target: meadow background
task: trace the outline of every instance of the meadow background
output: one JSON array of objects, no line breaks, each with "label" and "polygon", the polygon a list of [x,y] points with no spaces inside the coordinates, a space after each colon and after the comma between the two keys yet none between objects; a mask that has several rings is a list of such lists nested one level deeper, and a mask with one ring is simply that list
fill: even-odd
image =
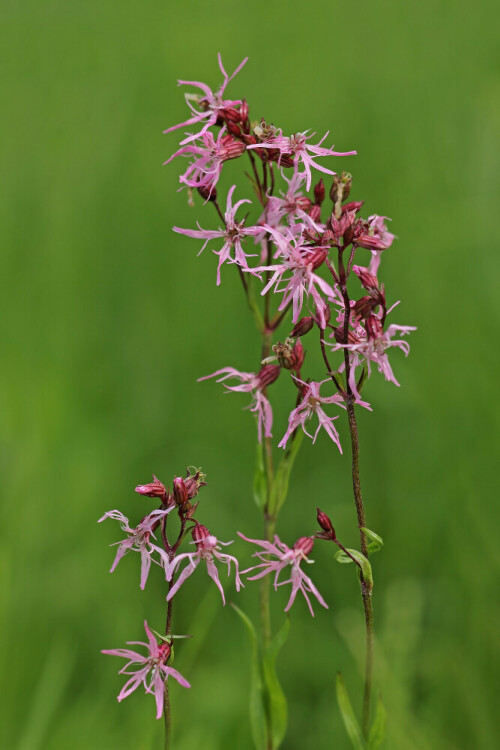
[{"label": "meadow background", "polygon": [[[155,722],[153,700],[138,693],[119,706],[120,662],[98,652],[141,637],[144,616],[159,630],[164,616],[164,583],[158,570],[141,593],[137,560],[131,555],[109,576],[118,526],[95,523],[106,510],[118,508],[137,521],[152,504],[132,492],[154,472],[167,484],[190,463],[205,468],[210,483],[203,493],[203,520],[223,539],[234,538],[236,528],[258,537],[261,523],[251,495],[255,433],[242,396],[224,396],[221,386],[195,379],[225,365],[254,370],[259,347],[236,275],[228,268],[217,290],[213,255],[196,256],[198,243],[171,233],[171,226],[217,225],[209,207],[192,210],[177,190],[178,163],[163,167],[178,139],[161,131],[185,118],[177,77],[218,85],[217,51],[231,70],[248,54],[250,60],[229,91],[248,100],[254,117],[262,115],[288,132],[329,130],[339,150],[358,149],[359,157],[335,163],[354,172],[353,198],[365,198],[368,211],[390,216],[399,239],[383,258],[383,275],[390,299],[402,299],[396,322],[418,325],[408,360],[398,353],[392,358],[401,389],[374,376],[368,390],[374,413],[360,415],[362,476],[369,526],[384,537],[385,549],[373,559],[379,686],[389,714],[388,750],[492,750],[498,746],[498,538],[494,528],[497,504],[498,242],[500,94],[497,3],[448,0],[244,4],[141,1],[101,2],[3,0],[0,11],[2,34],[1,200],[0,447],[2,490],[0,561],[0,746],[6,750],[151,750],[162,746],[162,722]],[[311,619],[302,601],[293,608],[291,635],[278,664],[291,706],[285,750],[349,748],[335,701],[334,674],[341,668],[358,708],[361,683],[356,643],[363,619],[353,569],[333,563],[331,549],[317,545],[315,580],[331,606]],[[231,607],[222,608],[215,588],[199,572],[181,591],[174,630],[197,635],[177,652],[176,667],[193,682],[191,691],[173,690],[175,750],[251,748],[247,711],[249,668],[246,634]],[[347,452],[342,458],[323,435],[315,447],[304,441],[279,529],[287,541],[314,531],[316,503],[330,513],[345,544],[357,544]],[[282,434],[289,392],[277,404],[275,436]],[[237,602],[251,612],[256,592],[249,585]],[[274,600],[276,624],[285,601],[283,592]],[[233,550],[243,556],[248,550],[237,541]],[[240,174],[234,162],[226,172]]]}]

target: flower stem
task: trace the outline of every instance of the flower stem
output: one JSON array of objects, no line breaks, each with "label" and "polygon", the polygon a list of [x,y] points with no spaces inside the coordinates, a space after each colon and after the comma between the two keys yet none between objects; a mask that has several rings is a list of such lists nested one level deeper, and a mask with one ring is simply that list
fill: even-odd
[{"label": "flower stem", "polygon": [[[360,572],[361,584],[361,591],[365,618],[366,650],[362,723],[364,737],[368,737],[369,727],[373,669],[374,627],[371,585],[364,581],[362,574]],[[352,476],[354,496],[359,527],[365,527],[365,514],[361,491],[359,471],[359,439],[354,406],[352,398],[346,398],[346,404],[351,438],[352,454]],[[366,534],[360,529],[361,553],[368,558],[368,552]]]}]

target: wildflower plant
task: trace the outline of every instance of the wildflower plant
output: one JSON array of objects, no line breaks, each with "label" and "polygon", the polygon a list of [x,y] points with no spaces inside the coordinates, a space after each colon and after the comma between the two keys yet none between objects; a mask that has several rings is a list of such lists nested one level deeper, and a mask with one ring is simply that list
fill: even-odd
[{"label": "wildflower plant", "polygon": [[[273,750],[281,745],[286,729],[286,700],[275,670],[276,655],[287,639],[288,616],[279,628],[272,627],[270,601],[272,591],[290,585],[286,614],[301,595],[313,617],[312,599],[327,609],[330,592],[319,593],[310,572],[312,551],[319,540],[334,542],[337,562],[353,565],[357,571],[366,631],[365,677],[360,723],[355,715],[341,675],[336,683],[339,706],[353,747],[377,747],[383,735],[384,709],[379,700],[375,720],[371,721],[374,641],[372,554],[382,547],[381,537],[367,527],[359,470],[358,409],[373,410],[366,398],[367,381],[375,371],[397,386],[392,363],[395,348],[410,352],[406,337],[415,327],[393,323],[394,301],[388,308],[385,286],[379,278],[382,257],[395,240],[383,215],[362,216],[364,200],[351,200],[352,175],[337,171],[340,157],[357,153],[352,150],[341,152],[325,145],[329,133],[319,139],[307,129],[290,134],[261,118],[252,120],[245,98],[228,98],[227,88],[247,59],[229,77],[218,55],[223,82],[215,92],[205,83],[181,81],[189,111],[187,119],[164,132],[182,131],[179,147],[165,163],[174,165],[180,156],[188,160],[188,167],[179,177],[180,189],[187,189],[189,203],[200,207],[193,227],[172,229],[186,238],[186,250],[211,250],[216,256],[216,285],[220,286],[225,273],[236,272],[258,331],[251,372],[241,371],[242,362],[223,363],[213,374],[197,373],[198,380],[216,379],[227,393],[243,393],[256,420],[257,458],[252,492],[262,517],[263,539],[253,539],[238,531],[258,562],[242,570],[237,559],[223,550],[227,542],[220,542],[198,519],[198,494],[205,481],[200,471],[175,478],[170,491],[155,476],[152,483],[136,487],[138,493],[161,502],[133,528],[119,511],[110,511],[103,517],[118,520],[127,539],[120,541],[112,569],[129,550],[141,552],[141,588],[145,587],[152,561],[165,573],[167,610],[165,633],[157,638],[145,623],[148,640],[145,657],[126,649],[103,652],[130,659],[122,673],[133,674],[118,696],[119,701],[141,684],[156,697],[157,715],[165,714],[167,748],[170,734],[169,675],[188,688],[187,680],[167,664],[173,650],[172,613],[177,592],[198,568],[204,568],[226,602],[226,595],[220,579],[221,570],[234,571],[236,593],[243,587],[242,577],[260,585],[258,623],[234,604],[256,647],[251,700],[251,728],[256,750]],[[290,547],[278,537],[279,518],[289,490],[291,472],[305,434],[314,442],[326,437],[340,453],[344,452],[337,426],[345,413],[349,430],[353,494],[359,536],[359,550],[343,547],[327,513],[313,507],[320,530],[297,529],[298,539]],[[289,408],[288,424],[273,425],[272,395],[289,378],[295,394]],[[302,340],[308,336],[308,348],[317,347],[322,367],[309,368]],[[227,169],[231,185],[225,197],[220,195],[220,175]],[[178,516],[177,532],[171,537],[171,517]],[[253,205],[259,208],[253,224],[249,218]],[[329,185],[314,174],[318,171],[329,178]]]}]

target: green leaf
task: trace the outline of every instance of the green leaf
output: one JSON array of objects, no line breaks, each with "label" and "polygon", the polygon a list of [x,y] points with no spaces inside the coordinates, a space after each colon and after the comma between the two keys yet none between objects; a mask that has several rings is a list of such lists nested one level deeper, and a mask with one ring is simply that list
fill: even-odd
[{"label": "green leaf", "polygon": [[266,747],[267,725],[264,703],[263,682],[259,655],[257,635],[254,625],[248,617],[242,610],[232,603],[231,606],[239,616],[247,629],[250,639],[252,647],[252,665],[250,691],[250,703],[249,707],[251,728],[252,736],[256,750],[261,750]]},{"label": "green leaf", "polygon": [[375,750],[382,742],[385,736],[387,713],[380,695],[377,705],[375,718],[370,730],[368,742],[368,750]]},{"label": "green leaf", "polygon": [[290,627],[290,619],[287,617],[283,625],[273,638],[267,650],[263,663],[263,670],[267,693],[268,704],[271,727],[271,734],[273,750],[277,750],[283,740],[286,730],[288,717],[287,704],[285,696],[280,684],[276,672],[275,663],[279,652],[287,639]]},{"label": "green leaf", "polygon": [[275,475],[270,494],[269,507],[269,512],[272,517],[276,518],[287,496],[290,474],[296,457],[303,439],[303,431],[299,429],[296,433],[289,447],[281,460]]},{"label": "green leaf", "polygon": [[383,547],[384,543],[382,538],[377,534],[369,529],[365,527],[360,527],[370,541],[368,544],[368,552],[373,553],[379,551]]},{"label": "green leaf", "polygon": [[[353,549],[347,548],[347,551],[350,553],[361,570],[364,579],[366,583],[373,584],[373,578],[371,566],[367,558],[358,551]],[[339,550],[335,555],[335,559],[340,563],[344,564],[353,562],[354,561],[341,550]]]},{"label": "green leaf", "polygon": [[258,440],[257,445],[256,460],[253,483],[253,491],[254,499],[259,510],[263,510],[267,501],[267,482],[264,464],[263,446]]},{"label": "green leaf", "polygon": [[366,750],[366,746],[364,742],[360,728],[352,707],[343,678],[340,672],[337,674],[336,689],[338,703],[346,730],[354,750]]}]

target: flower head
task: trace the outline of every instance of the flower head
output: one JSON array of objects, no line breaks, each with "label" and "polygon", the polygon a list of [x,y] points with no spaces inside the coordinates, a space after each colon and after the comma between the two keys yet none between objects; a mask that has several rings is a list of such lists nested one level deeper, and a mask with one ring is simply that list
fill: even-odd
[{"label": "flower head", "polygon": [[[199,226],[198,230],[183,229],[173,226],[173,231],[190,237],[206,240],[200,251],[200,254],[211,239],[224,238],[223,248],[219,251],[214,251],[219,257],[217,273],[217,285],[220,285],[220,269],[224,262],[235,263],[246,270],[255,273],[248,267],[247,260],[248,255],[243,250],[242,243],[245,237],[251,235],[255,236],[262,231],[262,227],[244,227],[244,221],[236,222],[235,215],[238,208],[245,203],[250,203],[249,199],[242,199],[232,206],[232,198],[236,185],[233,185],[228,193],[225,217],[225,228],[216,230],[204,230]],[[234,250],[234,259],[230,254]]]},{"label": "flower head", "polygon": [[272,427],[273,417],[271,404],[263,391],[269,385],[276,380],[280,373],[280,367],[277,365],[264,365],[258,373],[249,373],[237,371],[235,368],[229,367],[223,368],[211,374],[198,379],[200,381],[217,376],[217,382],[221,382],[229,378],[235,378],[241,381],[240,385],[231,386],[224,384],[227,391],[248,392],[252,394],[253,400],[249,407],[251,412],[256,413],[258,420],[258,434],[259,442],[262,442],[262,431],[265,437],[272,437],[271,431]]},{"label": "flower head", "polygon": [[224,591],[219,579],[218,571],[213,558],[227,565],[229,576],[232,562],[235,567],[235,583],[237,592],[243,586],[239,574],[239,565],[236,558],[221,551],[221,545],[226,546],[233,542],[222,542],[212,535],[206,527],[196,522],[192,532],[193,542],[196,546],[196,551],[191,553],[183,553],[174,557],[172,561],[165,566],[167,580],[171,581],[174,574],[181,563],[187,560],[187,564],[170,590],[167,597],[167,602],[173,597],[180,587],[202,561],[206,563],[208,574],[216,584],[222,596],[224,605],[225,599]]},{"label": "flower head", "polygon": [[325,173],[335,176],[335,172],[315,162],[315,158],[319,156],[337,156],[356,155],[356,151],[342,152],[336,152],[331,149],[326,148],[321,145],[328,135],[328,131],[316,146],[308,143],[308,139],[312,138],[315,134],[307,135],[307,131],[303,133],[298,133],[289,137],[283,136],[282,131],[279,130],[275,132],[271,131],[269,135],[265,135],[265,141],[247,146],[248,149],[263,148],[275,150],[279,151],[278,165],[280,164],[283,157],[291,158],[296,169],[301,162],[304,167],[304,172],[306,176],[306,191],[310,190],[312,180],[311,167]]},{"label": "flower head", "polygon": [[[189,135],[179,144],[183,146],[201,136],[224,115],[224,111],[233,109],[241,104],[241,100],[225,100],[223,96],[227,85],[244,66],[248,58],[244,59],[230,77],[223,67],[220,53],[218,57],[219,66],[224,78],[222,85],[215,93],[203,82],[179,80],[177,84],[192,86],[201,89],[202,94],[186,94],[186,101],[193,114],[189,119],[164,131],[166,133],[185,127],[204,122],[201,130],[194,134]],[[195,105],[201,108],[197,109]]]},{"label": "flower head", "polygon": [[[257,580],[270,573],[274,573],[274,588],[291,583],[292,588],[289,600],[285,608],[285,612],[289,611],[300,589],[305,598],[312,616],[314,612],[308,594],[312,593],[323,607],[329,608],[309,577],[303,572],[300,566],[302,562],[312,563],[308,556],[312,550],[314,542],[314,537],[300,537],[290,549],[285,543],[284,545],[276,534],[273,542],[251,539],[238,532],[239,536],[246,541],[260,546],[263,550],[255,552],[252,556],[260,559],[261,563],[242,572],[244,574],[259,570],[255,575],[249,577],[248,580]],[[279,582],[279,574],[287,567],[291,566],[291,574],[289,579]]]},{"label": "flower head", "polygon": [[[128,642],[128,645],[140,645],[147,649],[147,655],[143,655],[135,651],[127,649],[101,650],[104,654],[122,657],[128,660],[127,664],[120,670],[118,674],[132,675],[122,688],[116,699],[120,702],[128,696],[142,683],[147,693],[154,694],[157,708],[156,719],[162,718],[163,708],[165,683],[169,676],[173,677],[181,686],[189,688],[190,684],[178,671],[166,664],[170,656],[171,647],[167,641],[159,644],[148,626],[147,621],[144,621],[144,626],[149,643],[141,642]],[[132,664],[137,664],[138,668],[134,671],[128,671]]]},{"label": "flower head", "polygon": [[140,587],[144,590],[152,561],[159,562],[152,557],[155,552],[160,556],[159,565],[168,561],[165,551],[151,542],[151,537],[155,538],[154,531],[163,517],[169,513],[175,506],[173,505],[166,509],[155,510],[144,517],[137,527],[131,529],[128,519],[119,510],[113,510],[106,513],[98,522],[102,521],[109,517],[119,521],[122,529],[128,536],[123,541],[115,543],[119,546],[113,563],[110,572],[114,571],[121,558],[131,550],[141,553],[141,572]]}]

